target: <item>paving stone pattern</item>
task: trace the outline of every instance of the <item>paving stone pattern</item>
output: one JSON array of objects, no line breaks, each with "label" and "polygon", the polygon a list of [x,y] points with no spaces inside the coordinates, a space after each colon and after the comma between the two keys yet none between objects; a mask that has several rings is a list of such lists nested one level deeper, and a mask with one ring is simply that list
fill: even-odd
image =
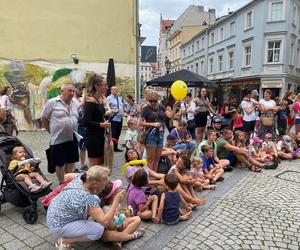
[{"label": "paving stone pattern", "polygon": [[[163,249],[211,249],[215,250],[220,249],[292,249],[296,250],[300,249],[300,194],[299,173],[285,171],[300,171],[300,165],[298,160],[291,162],[284,162],[277,170],[266,170],[259,174],[253,173],[245,178],[223,197],[217,201],[190,225],[167,244]],[[285,173],[279,178],[275,177],[281,173]]]}]

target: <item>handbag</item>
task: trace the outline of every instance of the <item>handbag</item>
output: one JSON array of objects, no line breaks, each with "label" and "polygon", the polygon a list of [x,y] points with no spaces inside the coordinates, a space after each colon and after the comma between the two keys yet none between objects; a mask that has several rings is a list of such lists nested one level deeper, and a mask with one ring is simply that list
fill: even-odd
[{"label": "handbag", "polygon": [[111,129],[106,129],[105,132],[104,152],[104,163],[103,165],[110,170],[109,175],[110,175],[112,171],[114,155],[113,146],[114,145],[113,142],[115,139],[112,138],[111,133]]},{"label": "handbag", "polygon": [[46,155],[48,164],[47,167],[48,172],[52,174],[55,173],[55,169],[56,170],[52,160],[51,153],[51,151],[50,146],[49,148],[45,150]]},{"label": "handbag", "polygon": [[271,127],[273,124],[273,117],[269,115],[265,115],[261,116],[261,121],[263,126]]}]

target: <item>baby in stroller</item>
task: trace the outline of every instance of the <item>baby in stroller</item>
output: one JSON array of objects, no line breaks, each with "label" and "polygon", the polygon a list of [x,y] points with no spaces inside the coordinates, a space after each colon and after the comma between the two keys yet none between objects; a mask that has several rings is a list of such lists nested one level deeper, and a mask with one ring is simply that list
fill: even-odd
[{"label": "baby in stroller", "polygon": [[[40,163],[40,159],[36,158],[25,159],[25,151],[24,147],[20,146],[13,148],[13,158],[9,165],[8,169],[14,176],[17,181],[21,181],[25,182],[28,186],[30,192],[36,192],[40,190],[41,189],[46,189],[52,185],[52,182],[47,182],[37,171],[36,173],[34,166],[30,164],[39,163]],[[32,178],[35,178],[38,184],[36,184],[32,182]]]}]

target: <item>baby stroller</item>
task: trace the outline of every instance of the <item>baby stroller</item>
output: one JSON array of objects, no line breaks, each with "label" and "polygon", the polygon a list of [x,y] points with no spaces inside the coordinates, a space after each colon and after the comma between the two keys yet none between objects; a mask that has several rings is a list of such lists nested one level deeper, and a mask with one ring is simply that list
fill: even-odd
[{"label": "baby stroller", "polygon": [[[1,205],[8,202],[18,207],[25,207],[23,214],[23,219],[29,224],[33,224],[37,221],[38,217],[37,204],[38,199],[46,195],[51,192],[50,188],[34,193],[30,192],[30,191],[25,183],[16,181],[13,175],[8,170],[8,166],[12,158],[12,151],[14,147],[19,146],[23,146],[25,150],[26,154],[26,158],[32,158],[33,154],[31,150],[17,138],[13,136],[10,136],[4,133],[0,133],[0,167],[2,175],[0,190],[2,193],[0,196],[0,211],[1,209]],[[46,179],[36,163],[35,167],[40,174]]]}]

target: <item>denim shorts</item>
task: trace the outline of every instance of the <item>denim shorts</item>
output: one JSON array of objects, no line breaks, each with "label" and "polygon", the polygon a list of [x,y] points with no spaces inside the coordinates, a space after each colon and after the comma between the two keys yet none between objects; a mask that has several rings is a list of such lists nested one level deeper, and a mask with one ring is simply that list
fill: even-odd
[{"label": "denim shorts", "polygon": [[295,118],[295,125],[300,125],[300,118]]},{"label": "denim shorts", "polygon": [[147,136],[146,142],[145,145],[147,147],[163,147],[164,143],[164,134],[163,132],[159,132],[159,134],[157,133],[149,133]]}]

